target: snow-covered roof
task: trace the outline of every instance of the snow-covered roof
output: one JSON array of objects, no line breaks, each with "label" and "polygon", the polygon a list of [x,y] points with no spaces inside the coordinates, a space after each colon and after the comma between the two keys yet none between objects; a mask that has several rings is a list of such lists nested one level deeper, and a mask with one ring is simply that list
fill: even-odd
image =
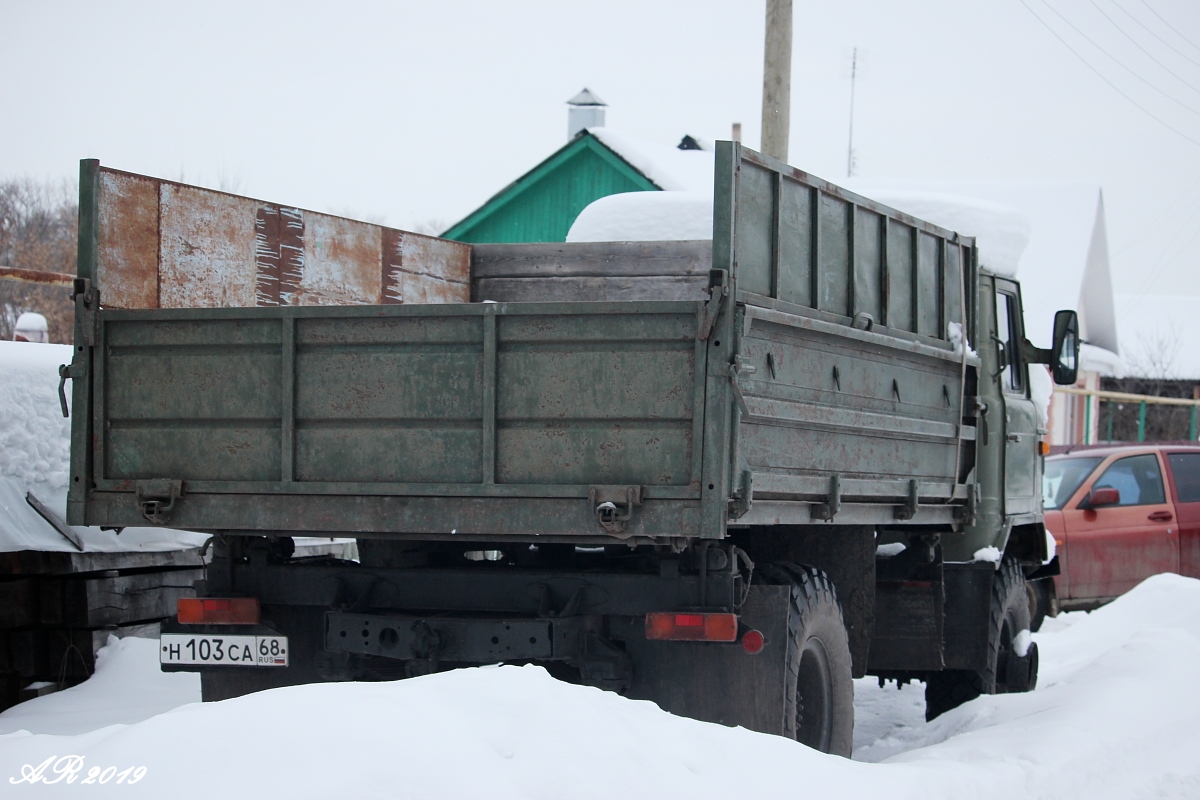
[{"label": "snow-covered roof", "polygon": [[[594,127],[586,130],[592,135],[663,190],[713,193],[714,181],[714,156],[710,150],[681,150],[672,144],[661,144],[637,139],[604,127]],[[704,140],[696,139],[703,145]]]}]

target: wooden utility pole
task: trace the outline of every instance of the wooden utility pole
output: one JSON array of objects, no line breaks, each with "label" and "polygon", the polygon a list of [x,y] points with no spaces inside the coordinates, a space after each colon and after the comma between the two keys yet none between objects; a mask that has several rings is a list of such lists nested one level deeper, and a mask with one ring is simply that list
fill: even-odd
[{"label": "wooden utility pole", "polygon": [[793,21],[792,0],[766,0],[766,13],[762,111],[762,135],[761,148],[764,153],[782,161],[787,162],[790,115],[790,83]]}]

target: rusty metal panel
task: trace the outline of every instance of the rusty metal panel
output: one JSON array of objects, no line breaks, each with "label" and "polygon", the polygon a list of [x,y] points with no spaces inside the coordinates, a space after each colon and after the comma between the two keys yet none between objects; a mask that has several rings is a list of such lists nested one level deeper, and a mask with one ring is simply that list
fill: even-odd
[{"label": "rusty metal panel", "polygon": [[388,228],[287,206],[99,167],[99,187],[94,212],[98,221],[97,281],[106,307],[133,309],[262,307],[304,305],[368,305],[406,303],[469,303],[470,245]]},{"label": "rusty metal panel", "polygon": [[382,302],[386,304],[399,303],[445,303],[470,301],[470,245],[408,232],[385,229],[383,237],[383,276]]},{"label": "rusty metal panel", "polygon": [[104,289],[102,302],[110,308],[155,308],[159,306],[158,246],[159,236],[159,189],[157,180],[132,174],[102,171],[100,175],[97,280]]},{"label": "rusty metal panel", "polygon": [[296,298],[287,305],[349,305],[378,304],[382,303],[381,265],[382,228],[376,225],[305,211],[304,218],[303,257]]},{"label": "rusty metal panel", "polygon": [[256,224],[258,205],[255,201],[198,188],[163,182],[161,189],[161,225],[160,308],[189,308],[248,307],[256,305]]}]

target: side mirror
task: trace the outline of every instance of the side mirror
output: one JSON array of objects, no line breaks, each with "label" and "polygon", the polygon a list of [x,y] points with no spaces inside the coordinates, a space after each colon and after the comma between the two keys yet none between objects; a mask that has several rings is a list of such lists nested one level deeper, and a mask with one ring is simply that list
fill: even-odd
[{"label": "side mirror", "polygon": [[1104,506],[1119,505],[1120,501],[1120,494],[1118,489],[1111,487],[1102,487],[1093,489],[1085,500],[1084,507],[1088,509]]},{"label": "side mirror", "polygon": [[1075,383],[1077,379],[1079,350],[1080,346],[1078,316],[1074,310],[1060,310],[1055,315],[1051,365],[1054,383],[1061,385],[1070,385]]}]

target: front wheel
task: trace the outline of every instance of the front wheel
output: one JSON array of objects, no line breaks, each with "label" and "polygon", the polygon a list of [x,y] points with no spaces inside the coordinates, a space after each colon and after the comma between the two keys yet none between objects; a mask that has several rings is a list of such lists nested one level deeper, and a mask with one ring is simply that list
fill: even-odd
[{"label": "front wheel", "polygon": [[1036,686],[1038,657],[1036,644],[1029,641],[1031,626],[1030,598],[1022,568],[1016,561],[1006,558],[994,576],[989,627],[987,664],[980,670],[946,670],[930,673],[926,680],[926,719],[931,720],[943,713],[983,694],[1031,691]]},{"label": "front wheel", "polygon": [[853,744],[853,686],[848,636],[832,582],[825,573],[815,569],[788,563],[776,563],[763,568],[764,577],[772,583],[792,585],[791,606],[789,610],[786,673],[788,681],[785,694],[784,734],[803,744],[826,753],[850,757]]}]

